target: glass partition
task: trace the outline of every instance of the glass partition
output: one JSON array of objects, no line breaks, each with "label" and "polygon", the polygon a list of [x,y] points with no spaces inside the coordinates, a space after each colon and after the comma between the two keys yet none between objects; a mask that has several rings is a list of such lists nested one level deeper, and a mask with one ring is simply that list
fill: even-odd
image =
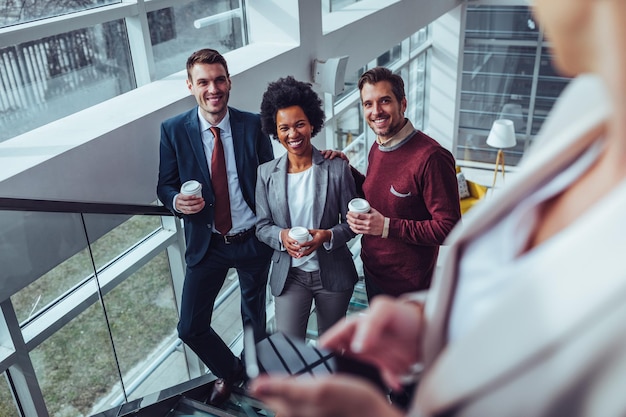
[{"label": "glass partition", "polygon": [[0,259],[6,274],[12,278],[11,283],[5,284],[13,288],[7,288],[19,322],[24,323],[35,317],[49,305],[93,274],[91,259],[86,249],[87,243],[80,214],[31,212],[2,212],[0,219]]},{"label": "glass partition", "polygon": [[359,100],[352,105],[337,116],[335,139],[336,140],[335,149],[345,149],[364,132],[364,123],[361,104]]},{"label": "glass partition", "polygon": [[0,416],[7,417],[21,417],[14,403],[9,386],[7,382],[7,376],[5,371],[0,377]]},{"label": "glass partition", "polygon": [[[106,322],[100,303],[91,306],[36,348],[30,353],[35,371],[50,415],[90,415],[110,407],[105,398],[110,394],[111,388],[120,380]],[[90,286],[96,287],[96,283],[91,281]]]},{"label": "glass partition", "polygon": [[430,58],[430,51],[426,51],[410,60],[408,67],[408,71],[402,71],[402,75],[406,82],[405,88],[407,96],[407,108],[406,115],[411,121],[416,129],[425,130],[428,118],[427,111],[429,107],[430,75],[427,70],[429,66],[428,62]]},{"label": "glass partition", "polygon": [[101,269],[116,258],[161,228],[160,218],[153,216],[135,216],[91,214],[84,215],[85,221],[85,225],[91,244],[91,249],[93,256],[96,269]]},{"label": "glass partition", "polygon": [[[98,215],[92,214],[3,211],[0,216],[0,260],[3,266],[3,276],[10,278],[0,280],[0,300],[10,299],[3,304],[4,316],[0,317],[0,333],[3,339],[1,347],[9,352],[12,345],[18,346],[19,354],[2,358],[3,371],[10,368],[13,373],[33,367],[37,380],[29,382],[40,387],[43,399],[32,398],[25,401],[43,402],[51,415],[91,415],[138,396],[159,391],[172,385],[189,380],[188,366],[175,330],[178,318],[170,263],[166,250],[170,244],[166,238],[174,232],[163,230],[159,216]],[[10,396],[11,388],[0,385],[0,399]],[[2,406],[10,410],[13,403],[2,400]],[[0,408],[0,415],[11,416],[10,412]]]},{"label": "glass partition", "polygon": [[189,379],[183,357],[176,373],[172,371],[177,368],[170,364],[167,378],[161,378],[159,373],[148,375],[140,391],[129,390],[140,373],[144,372],[152,361],[166,351],[172,352],[178,345],[176,328],[178,317],[171,282],[168,259],[165,253],[161,253],[104,296],[104,303],[111,326],[112,338],[128,398],[132,399],[147,393],[156,392]]}]

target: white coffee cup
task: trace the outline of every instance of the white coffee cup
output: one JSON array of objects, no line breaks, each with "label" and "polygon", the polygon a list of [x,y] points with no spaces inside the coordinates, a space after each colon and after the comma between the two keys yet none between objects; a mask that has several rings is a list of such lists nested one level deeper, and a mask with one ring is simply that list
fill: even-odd
[{"label": "white coffee cup", "polygon": [[198,197],[202,197],[202,184],[195,180],[189,180],[182,185],[180,190],[181,194],[186,195],[194,195]]},{"label": "white coffee cup", "polygon": [[299,226],[298,226],[291,228],[288,234],[290,238],[297,240],[299,244],[303,244],[303,243],[308,241],[312,238],[307,228]]},{"label": "white coffee cup", "polygon": [[352,212],[359,213],[366,213],[370,212],[371,208],[370,205],[367,200],[360,198],[354,198],[349,202],[348,206],[348,210]]}]

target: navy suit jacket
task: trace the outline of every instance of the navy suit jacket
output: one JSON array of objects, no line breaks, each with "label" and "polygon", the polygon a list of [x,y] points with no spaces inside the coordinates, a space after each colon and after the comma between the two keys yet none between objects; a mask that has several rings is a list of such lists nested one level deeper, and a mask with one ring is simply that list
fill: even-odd
[{"label": "navy suit jacket", "polygon": [[[196,106],[193,109],[164,121],[161,126],[160,153],[160,162],[157,189],[158,198],[166,207],[176,215],[183,218],[185,226],[185,235],[187,247],[185,257],[188,266],[193,266],[200,262],[207,252],[211,240],[215,198],[210,179],[210,175],[204,150]],[[229,107],[231,128],[234,145],[235,157],[240,186],[244,199],[250,208],[255,212],[255,191],[257,168],[260,164],[273,159],[273,149],[269,137],[261,132],[260,115],[242,111]],[[192,215],[183,215],[177,212],[172,205],[174,197],[179,191],[182,184],[189,180],[196,180],[202,183],[202,194],[206,204],[200,212]]]}]

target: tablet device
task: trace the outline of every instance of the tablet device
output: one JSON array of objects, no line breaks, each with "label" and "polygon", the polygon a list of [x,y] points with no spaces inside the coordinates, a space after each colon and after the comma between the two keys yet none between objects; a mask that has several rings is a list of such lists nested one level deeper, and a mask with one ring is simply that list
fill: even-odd
[{"label": "tablet device", "polygon": [[[297,377],[305,375],[314,377],[338,373],[344,373],[363,378],[368,380],[385,392],[388,391],[376,367],[368,363],[326,349],[322,349],[279,332],[273,334],[254,344],[254,336],[251,328],[245,328],[244,333],[244,341],[246,349],[244,357],[247,376],[252,379],[263,373],[289,375]],[[254,350],[248,347],[255,346]]]}]

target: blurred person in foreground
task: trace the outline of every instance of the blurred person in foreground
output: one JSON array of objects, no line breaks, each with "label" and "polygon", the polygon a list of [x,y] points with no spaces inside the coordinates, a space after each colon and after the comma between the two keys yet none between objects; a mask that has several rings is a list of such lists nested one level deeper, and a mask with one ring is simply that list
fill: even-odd
[{"label": "blurred person in foreground", "polygon": [[[468,216],[463,228],[457,227],[450,236],[450,252],[441,274],[436,277],[424,305],[415,294],[396,300],[381,296],[374,300],[366,315],[351,317],[327,331],[319,344],[378,364],[389,386],[397,387],[416,362],[425,366],[409,416],[626,416],[626,396],[622,394],[626,379],[626,282],[623,249],[626,245],[626,46],[626,0],[534,0],[534,12],[552,45],[555,65],[562,75],[575,77],[556,104],[515,181]],[[324,379],[298,380],[264,376],[252,382],[251,393],[267,403],[283,417],[306,416],[403,416],[369,385],[347,376],[335,375]]]},{"label": "blurred person in foreground", "polygon": [[[270,138],[262,132],[259,115],[238,110],[228,105],[232,85],[226,60],[220,53],[212,49],[203,49],[193,53],[187,60],[187,87],[199,105],[161,123],[160,161],[157,191],[160,201],[172,212],[183,219],[186,242],[186,268],[178,328],[179,337],[187,344],[219,379],[214,383],[209,402],[219,405],[229,397],[231,386],[242,383],[245,377],[242,361],[234,355],[226,344],[211,326],[214,304],[230,268],[237,269],[241,294],[241,312],[243,324],[253,327],[256,341],[266,337],[266,308],[265,297],[271,250],[255,237],[255,199],[256,167],[274,158]],[[181,184],[194,179],[202,184],[202,196],[180,194]]]},{"label": "blurred person in foreground", "polygon": [[[346,222],[348,202],[356,195],[354,181],[348,163],[341,159],[325,159],[313,145],[311,139],[322,129],[325,117],[321,100],[310,84],[299,81],[290,76],[270,83],[263,96],[260,113],[263,131],[281,143],[287,152],[280,157],[260,166],[258,170],[256,193],[257,220],[256,233],[259,239],[274,249],[270,279],[270,288],[275,300],[276,330],[304,341],[312,303],[314,299],[319,335],[345,316],[358,276],[347,242],[355,236]],[[310,232],[310,239],[300,244],[289,233],[292,227],[305,227]]]}]

